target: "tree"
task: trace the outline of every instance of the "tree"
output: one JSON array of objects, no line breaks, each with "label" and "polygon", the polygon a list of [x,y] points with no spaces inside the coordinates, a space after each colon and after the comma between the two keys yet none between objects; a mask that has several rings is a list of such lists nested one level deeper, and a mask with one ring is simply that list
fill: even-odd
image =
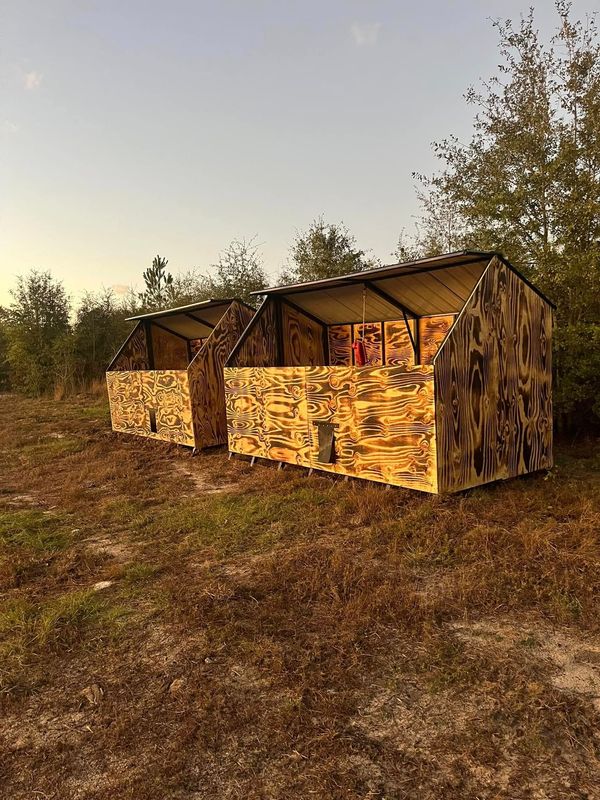
[{"label": "tree", "polygon": [[112,358],[129,331],[132,324],[125,322],[127,312],[117,302],[112,290],[104,290],[98,294],[86,293],[78,307],[75,322],[73,326],[73,344],[72,351],[76,366],[77,381],[80,386],[95,380],[103,379],[106,368]]},{"label": "tree", "polygon": [[10,387],[9,369],[8,356],[8,334],[9,314],[6,308],[0,306],[0,391],[7,391]]},{"label": "tree", "polygon": [[206,282],[205,289],[212,298],[232,298],[237,297],[251,304],[256,304],[256,298],[252,296],[251,292],[263,290],[267,285],[267,276],[255,237],[249,240],[243,239],[234,239],[220,255],[216,264],[211,265],[212,273],[204,278]]},{"label": "tree", "polygon": [[40,272],[33,270],[25,277],[18,277],[16,289],[12,291],[13,301],[8,312],[7,337],[8,341],[7,356],[12,386],[29,394],[40,394],[53,388],[58,374],[59,359],[57,349],[62,339],[70,333],[69,323],[70,303],[61,283],[53,280],[49,272]]},{"label": "tree", "polygon": [[[510,21],[496,23],[502,59],[499,74],[466,94],[466,101],[476,109],[472,139],[464,144],[453,136],[433,146],[443,166],[440,172],[428,178],[419,175],[422,211],[420,249],[444,250],[468,247],[503,251],[557,303],[562,365],[569,362],[568,350],[577,364],[584,339],[590,335],[588,326],[600,323],[600,42],[595,25],[572,20],[569,2],[556,2],[558,28],[551,42],[543,43],[535,26],[533,9],[516,26]],[[577,410],[584,415],[593,408],[592,391],[600,392],[599,378]],[[556,376],[560,386],[563,374],[560,366]]]},{"label": "tree", "polygon": [[366,257],[365,251],[357,249],[355,240],[343,223],[327,225],[321,216],[312,222],[307,230],[297,234],[291,248],[291,265],[282,271],[279,280],[280,284],[293,283],[322,279],[364,270],[376,265],[375,261]]},{"label": "tree", "polygon": [[154,310],[159,310],[169,304],[168,300],[169,294],[169,289],[173,282],[173,278],[171,274],[166,271],[168,260],[158,255],[153,259],[152,266],[147,269],[143,272],[143,277],[146,287],[145,291],[140,296],[140,300],[144,307]]}]

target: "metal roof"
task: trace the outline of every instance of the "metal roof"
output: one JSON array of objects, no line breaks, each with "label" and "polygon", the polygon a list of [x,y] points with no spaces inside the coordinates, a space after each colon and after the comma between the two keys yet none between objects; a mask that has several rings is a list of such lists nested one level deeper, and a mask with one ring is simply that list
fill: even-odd
[{"label": "metal roof", "polygon": [[496,256],[527,283],[549,304],[554,305],[533,286],[498,252],[464,250],[446,254],[414,260],[326,279],[269,288],[252,294],[281,295],[293,298],[294,304],[327,324],[337,324],[358,321],[364,316],[366,321],[397,319],[399,312],[412,316],[459,313],[490,260]]},{"label": "metal roof", "polygon": [[226,299],[212,299],[188,305],[129,317],[126,321],[147,321],[178,335],[188,339],[206,338],[219,321],[225,312],[225,307],[238,298],[228,298]]}]

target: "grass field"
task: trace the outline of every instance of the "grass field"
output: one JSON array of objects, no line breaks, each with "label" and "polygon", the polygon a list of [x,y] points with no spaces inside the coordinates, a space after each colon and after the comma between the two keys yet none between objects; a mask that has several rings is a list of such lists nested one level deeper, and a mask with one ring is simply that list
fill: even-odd
[{"label": "grass field", "polygon": [[0,398],[0,796],[8,798],[188,800],[204,798],[487,799],[600,798],[600,454],[597,441],[559,446],[554,471],[441,499],[361,482],[340,482],[295,470],[231,459],[222,448],[192,458],[189,450],[111,433],[105,403],[82,398],[71,402],[36,401],[5,395]]}]

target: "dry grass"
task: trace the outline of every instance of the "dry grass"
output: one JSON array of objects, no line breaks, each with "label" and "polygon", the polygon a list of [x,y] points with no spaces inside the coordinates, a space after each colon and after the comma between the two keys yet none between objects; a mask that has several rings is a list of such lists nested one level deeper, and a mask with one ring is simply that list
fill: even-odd
[{"label": "dry grass", "polygon": [[0,784],[11,798],[289,798],[595,798],[600,784],[598,723],[600,546],[600,459],[596,442],[559,449],[558,466],[551,475],[539,475],[445,498],[328,478],[232,460],[220,449],[192,458],[187,450],[110,433],[106,407],[100,402],[9,401],[0,399],[0,561],[2,682],[0,733]]}]

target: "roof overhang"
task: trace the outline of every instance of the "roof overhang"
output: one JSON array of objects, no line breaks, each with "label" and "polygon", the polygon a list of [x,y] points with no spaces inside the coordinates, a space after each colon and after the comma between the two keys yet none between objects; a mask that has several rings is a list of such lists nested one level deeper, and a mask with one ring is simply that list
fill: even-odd
[{"label": "roof overhang", "polygon": [[[400,316],[416,317],[460,312],[491,259],[496,256],[521,277],[526,280],[501,254],[494,252],[465,250],[348,274],[334,278],[270,288],[254,293],[287,298],[297,306],[327,324],[338,324],[361,321],[382,321],[396,319]],[[545,301],[552,305],[536,288],[531,286]]]},{"label": "roof overhang", "polygon": [[213,299],[175,308],[137,315],[127,318],[127,321],[148,322],[189,340],[207,337],[223,315],[233,299]]}]

